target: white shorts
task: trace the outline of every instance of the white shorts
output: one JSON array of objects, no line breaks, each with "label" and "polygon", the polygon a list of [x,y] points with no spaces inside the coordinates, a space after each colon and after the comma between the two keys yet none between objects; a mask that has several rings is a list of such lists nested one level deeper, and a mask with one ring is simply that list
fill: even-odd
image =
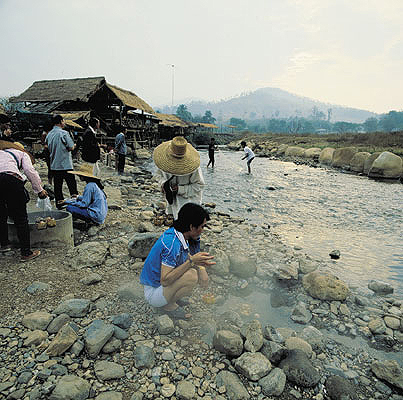
[{"label": "white shorts", "polygon": [[160,286],[156,288],[151,286],[144,285],[144,293],[146,301],[152,306],[157,308],[162,307],[168,304],[168,303],[163,294],[163,288],[164,287]]}]

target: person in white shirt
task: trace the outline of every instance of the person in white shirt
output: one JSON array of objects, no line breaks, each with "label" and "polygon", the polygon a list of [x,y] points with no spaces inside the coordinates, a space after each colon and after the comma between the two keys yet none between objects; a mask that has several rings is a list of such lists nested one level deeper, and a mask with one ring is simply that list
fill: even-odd
[{"label": "person in white shirt", "polygon": [[156,147],[153,153],[154,162],[157,168],[155,176],[161,187],[162,191],[165,195],[167,203],[166,212],[169,215],[173,215],[174,219],[177,219],[179,211],[183,205],[190,202],[198,204],[202,204],[202,195],[205,184],[200,166],[200,156],[196,149],[182,137],[175,137],[171,140],[163,143]]},{"label": "person in white shirt", "polygon": [[241,159],[243,160],[247,158],[248,175],[249,174],[251,174],[251,169],[250,165],[253,160],[254,160],[255,156],[254,152],[247,146],[245,141],[243,141],[242,140],[241,145],[245,153],[245,156]]}]

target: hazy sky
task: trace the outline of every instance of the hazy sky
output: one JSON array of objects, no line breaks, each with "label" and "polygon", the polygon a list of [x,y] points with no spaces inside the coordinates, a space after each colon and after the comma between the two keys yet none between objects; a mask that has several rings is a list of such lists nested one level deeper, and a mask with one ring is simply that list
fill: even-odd
[{"label": "hazy sky", "polygon": [[218,100],[263,87],[276,87],[318,100],[380,112],[403,109],[403,0],[137,0],[0,0],[0,49],[2,56],[0,66],[0,96],[20,94],[36,80],[99,76],[105,76],[108,82],[133,91],[153,106],[171,103],[172,69],[168,64],[174,64],[175,80],[174,102],[192,98]]}]

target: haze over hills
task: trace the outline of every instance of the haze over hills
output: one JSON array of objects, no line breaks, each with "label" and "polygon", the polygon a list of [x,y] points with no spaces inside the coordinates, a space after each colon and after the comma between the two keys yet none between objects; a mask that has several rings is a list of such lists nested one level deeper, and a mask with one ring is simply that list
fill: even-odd
[{"label": "haze over hills", "polygon": [[[324,119],[328,119],[328,110],[331,109],[330,122],[343,121],[357,123],[362,123],[367,119],[373,117],[378,117],[379,115],[369,111],[317,101],[309,98],[293,94],[281,89],[266,87],[258,90],[225,100],[210,102],[200,100],[196,100],[180,103],[186,105],[188,110],[194,115],[204,115],[206,110],[210,110],[218,122],[227,122],[231,117],[247,120],[279,118],[285,118],[297,116],[307,118],[312,116],[315,106],[317,111],[324,114]],[[176,105],[173,110],[170,106],[154,107],[168,113],[176,112]]]}]

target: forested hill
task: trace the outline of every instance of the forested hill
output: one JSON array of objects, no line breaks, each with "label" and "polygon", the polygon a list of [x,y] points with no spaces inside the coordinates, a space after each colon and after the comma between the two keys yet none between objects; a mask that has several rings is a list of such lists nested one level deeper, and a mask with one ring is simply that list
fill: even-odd
[{"label": "forested hill", "polygon": [[[328,113],[330,109],[330,118],[331,122],[343,121],[360,123],[371,117],[378,117],[378,115],[369,111],[335,105],[316,101],[309,98],[295,95],[281,89],[267,87],[229,99],[216,102],[192,101],[185,104],[192,115],[203,115],[206,110],[210,110],[217,121],[226,121],[233,117],[246,120],[278,118],[298,117],[328,119]],[[170,112],[169,107],[165,107],[165,112]]]}]

